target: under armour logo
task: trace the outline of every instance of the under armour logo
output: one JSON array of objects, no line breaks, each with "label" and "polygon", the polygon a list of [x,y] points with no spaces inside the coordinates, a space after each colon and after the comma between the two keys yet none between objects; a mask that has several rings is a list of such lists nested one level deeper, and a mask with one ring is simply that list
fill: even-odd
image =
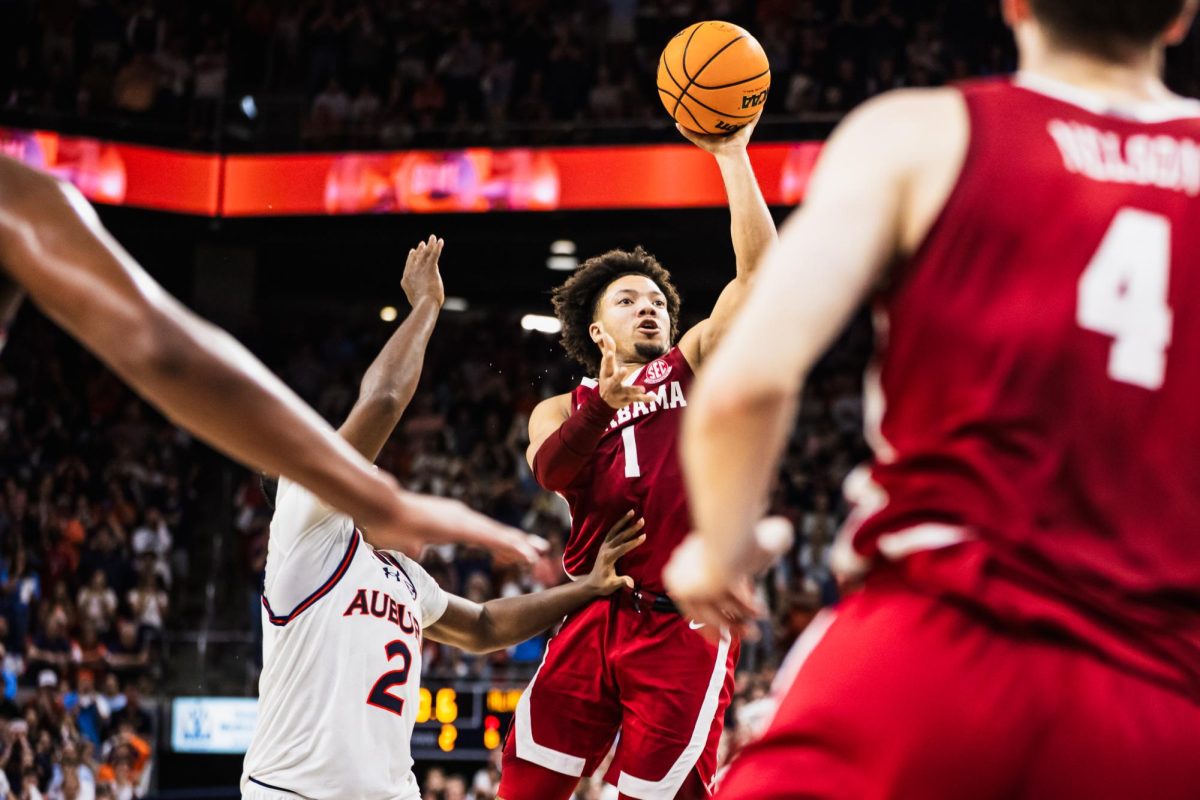
[{"label": "under armour logo", "polygon": [[406,573],[402,570],[395,570],[388,566],[384,566],[383,571],[386,577],[395,581],[404,583],[414,601],[417,597],[417,591],[415,586]]}]

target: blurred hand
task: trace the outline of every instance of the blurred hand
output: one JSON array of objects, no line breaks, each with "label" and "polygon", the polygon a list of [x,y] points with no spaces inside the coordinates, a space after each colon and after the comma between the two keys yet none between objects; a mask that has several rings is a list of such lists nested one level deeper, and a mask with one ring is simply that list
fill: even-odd
[{"label": "blurred hand", "polygon": [[682,136],[700,148],[716,156],[739,153],[745,151],[755,128],[761,118],[761,114],[751,121],[731,134],[718,134],[712,135],[697,133],[690,130],[677,123],[676,127]]},{"label": "blurred hand", "polygon": [[594,590],[598,596],[607,596],[623,587],[633,589],[635,585],[632,577],[619,575],[616,569],[617,561],[622,557],[646,541],[646,534],[641,532],[645,522],[642,518],[634,520],[635,511],[631,510],[612,526],[607,534],[598,554],[592,570],[585,580]]},{"label": "blurred hand", "polygon": [[427,241],[422,242],[409,251],[401,283],[402,288],[410,304],[415,306],[418,300],[424,298],[433,299],[440,308],[444,303],[444,290],[439,270],[439,260],[445,241],[431,235]]},{"label": "blurred hand", "polygon": [[413,558],[419,558],[423,544],[457,543],[489,549],[499,563],[531,565],[548,549],[548,543],[540,537],[506,526],[472,510],[459,501],[411,493],[402,493],[400,517],[382,526],[377,525],[369,530],[369,540],[372,546],[401,551]]},{"label": "blurred hand", "polygon": [[620,369],[617,363],[615,342],[609,334],[602,332],[599,344],[602,354],[600,373],[598,377],[598,390],[602,398],[612,409],[620,409],[634,402],[650,402],[654,398],[641,387],[624,383],[627,378],[638,367],[632,364]]},{"label": "blurred hand", "polygon": [[698,631],[713,642],[719,639],[723,627],[727,627],[741,637],[753,640],[759,635],[755,620],[766,616],[766,611],[757,602],[754,591],[754,577],[790,548],[793,536],[791,523],[780,516],[761,520],[747,545],[743,556],[732,563],[715,559],[709,552],[703,540],[694,532],[675,550],[664,571],[664,580],[669,593],[683,615],[703,625]]}]

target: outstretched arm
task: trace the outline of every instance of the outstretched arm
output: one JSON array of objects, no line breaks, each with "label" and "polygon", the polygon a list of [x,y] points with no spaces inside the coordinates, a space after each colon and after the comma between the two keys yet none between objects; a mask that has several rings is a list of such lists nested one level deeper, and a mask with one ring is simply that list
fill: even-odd
[{"label": "outstretched arm", "polygon": [[438,267],[444,241],[433,236],[409,251],[401,284],[412,309],[405,321],[390,338],[362,379],[358,399],[338,433],[369,460],[375,459],[392,433],[416,391],[420,378],[425,352],[445,297]]},{"label": "outstretched arm", "polygon": [[412,551],[423,541],[468,541],[499,551],[504,557],[533,561],[537,552],[519,533],[454,506],[446,513],[445,502],[401,492],[394,479],[377,470],[231,336],[196,316],[163,290],[104,229],[93,210],[76,189],[0,155],[0,265],[47,315],[69,332],[167,416],[222,452],[260,471],[288,476],[390,540],[390,548]]},{"label": "outstretched arm", "polygon": [[679,343],[690,364],[696,367],[711,353],[741,306],[748,292],[753,275],[765,254],[777,238],[775,225],[760,188],[747,152],[747,145],[758,120],[729,136],[699,135],[677,126],[683,136],[715,156],[725,187],[731,215],[731,235],[736,261],[736,277],[722,292],[708,319],[695,326]]},{"label": "outstretched arm", "polygon": [[225,453],[257,469],[291,477],[368,524],[388,525],[403,513],[401,499],[391,478],[378,474],[323,421],[234,339],[189,311],[168,294],[104,230],[95,213],[76,189],[12,160],[0,156],[0,264],[40,308],[170,418]]},{"label": "outstretched arm", "polygon": [[621,557],[645,541],[645,534],[640,534],[645,520],[633,520],[634,512],[630,511],[611,528],[597,556],[596,564],[587,578],[547,590],[519,596],[492,600],[479,604],[451,594],[445,614],[425,631],[428,638],[474,653],[486,653],[520,643],[550,627],[565,616],[593,599],[611,594],[622,587],[633,587],[633,579],[618,575],[615,564]]}]

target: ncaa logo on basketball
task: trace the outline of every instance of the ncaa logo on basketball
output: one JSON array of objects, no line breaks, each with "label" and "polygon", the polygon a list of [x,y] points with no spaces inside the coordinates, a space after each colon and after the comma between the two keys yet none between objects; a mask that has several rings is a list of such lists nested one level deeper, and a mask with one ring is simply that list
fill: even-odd
[{"label": "ncaa logo on basketball", "polygon": [[650,364],[646,369],[645,376],[645,384],[650,385],[660,383],[670,375],[672,368],[664,359],[658,359]]},{"label": "ncaa logo on basketball", "polygon": [[741,109],[755,108],[759,106],[765,101],[768,94],[768,90],[764,90],[759,93],[743,96]]}]

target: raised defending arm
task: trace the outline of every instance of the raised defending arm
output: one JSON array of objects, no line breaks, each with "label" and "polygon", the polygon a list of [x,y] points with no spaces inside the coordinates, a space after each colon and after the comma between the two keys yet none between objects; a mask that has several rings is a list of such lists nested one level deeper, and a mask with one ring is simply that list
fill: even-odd
[{"label": "raised defending arm", "polygon": [[445,241],[432,236],[409,251],[401,284],[412,307],[408,316],[391,337],[364,375],[356,403],[338,432],[366,458],[374,460],[394,430],[414,394],[419,383],[425,352],[444,301],[444,292],[439,271],[439,260]]}]

